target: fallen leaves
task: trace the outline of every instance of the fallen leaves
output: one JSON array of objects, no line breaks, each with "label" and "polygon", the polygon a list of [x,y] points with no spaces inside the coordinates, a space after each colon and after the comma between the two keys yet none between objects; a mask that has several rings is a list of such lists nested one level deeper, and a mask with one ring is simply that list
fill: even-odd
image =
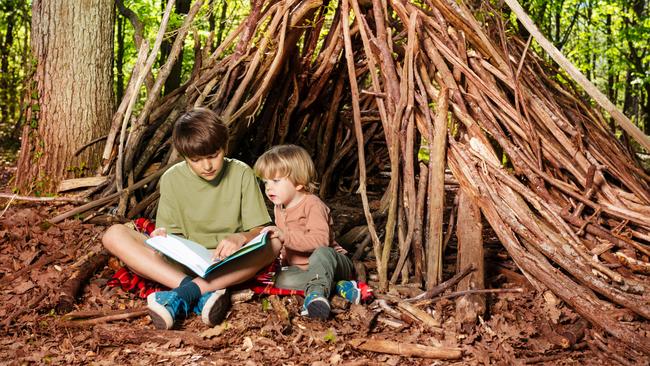
[{"label": "fallen leaves", "polygon": [[[373,306],[349,305],[341,299],[334,300],[337,310],[329,321],[321,322],[300,316],[301,298],[293,296],[278,297],[271,301],[244,291],[233,305],[226,322],[212,328],[206,327],[199,318],[192,316],[183,322],[178,330],[169,332],[153,330],[149,316],[115,320],[111,323],[78,328],[65,328],[58,325],[60,317],[51,313],[52,301],[75,266],[89,253],[97,250],[101,234],[105,228],[69,221],[56,225],[41,225],[51,209],[19,208],[11,206],[0,220],[0,272],[4,273],[0,280],[5,286],[0,288],[0,327],[4,332],[0,339],[0,359],[27,363],[80,364],[92,363],[102,365],[138,363],[149,364],[205,364],[230,365],[282,364],[286,365],[307,364],[319,365],[364,364],[410,365],[423,363],[415,353],[396,355],[358,349],[349,342],[354,339],[380,339],[402,345],[419,345],[432,349],[462,349],[466,351],[459,362],[463,364],[506,364],[514,360],[561,352],[579,364],[587,357],[589,350],[562,349],[545,338],[539,326],[549,319],[546,302],[532,293],[495,296],[482,323],[467,333],[460,332],[454,317],[454,301],[442,300],[420,309],[430,315],[441,330],[431,331],[430,327],[411,317],[408,321],[396,318],[403,310],[393,303],[394,308],[380,308],[378,299]],[[131,311],[146,306],[145,302],[131,294],[104,285],[116,269],[114,259],[85,285],[76,305],[79,311],[114,313],[119,310]],[[565,307],[559,305],[553,317],[561,327],[581,319]],[[435,364],[435,359],[428,359],[426,364]]]}]

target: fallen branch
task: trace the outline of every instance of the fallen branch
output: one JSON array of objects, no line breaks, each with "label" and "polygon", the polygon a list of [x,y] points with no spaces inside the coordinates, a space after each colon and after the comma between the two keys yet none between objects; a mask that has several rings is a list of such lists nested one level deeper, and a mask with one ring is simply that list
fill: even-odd
[{"label": "fallen branch", "polygon": [[21,276],[26,273],[30,273],[37,270],[42,267],[65,256],[65,254],[61,253],[57,253],[53,255],[49,255],[45,254],[35,263],[31,265],[25,267],[15,272],[0,279],[0,289],[13,281],[17,278]]},{"label": "fallen branch", "polygon": [[421,310],[410,304],[405,302],[398,302],[398,307],[407,313],[421,322],[427,327],[433,330],[441,330],[440,326],[440,322],[435,319],[425,311]]},{"label": "fallen branch", "polygon": [[139,308],[137,309],[131,309],[112,312],[96,311],[83,311],[65,314],[61,319],[59,323],[61,326],[69,328],[75,327],[76,328],[93,326],[93,325],[115,321],[142,317],[148,314],[148,310],[145,308]]},{"label": "fallen branch", "polygon": [[416,344],[395,342],[387,340],[365,339],[354,339],[348,342],[353,347],[361,350],[374,352],[391,354],[409,357],[416,357],[440,359],[450,360],[462,358],[462,349],[458,348],[444,347],[435,347]]},{"label": "fallen branch", "polygon": [[141,344],[144,342],[151,342],[159,344],[165,344],[178,341],[181,343],[203,349],[207,349],[214,350],[222,348],[228,342],[228,338],[219,337],[215,340],[206,340],[199,336],[195,331],[155,330],[129,328],[126,332],[124,328],[114,325],[96,325],[93,330],[99,339],[116,345],[123,344]]},{"label": "fallen branch", "polygon": [[109,255],[105,250],[92,256],[88,257],[87,261],[80,265],[78,270],[75,271],[61,287],[59,298],[55,307],[56,311],[60,314],[70,312],[73,308],[76,302],[76,298],[84,283],[95,273],[97,269],[104,266],[108,261]]},{"label": "fallen branch", "polygon": [[46,203],[66,203],[81,204],[90,202],[86,199],[82,199],[70,197],[43,197],[23,196],[15,194],[0,193],[0,199],[9,199],[11,203],[12,200],[19,201],[31,202]]}]

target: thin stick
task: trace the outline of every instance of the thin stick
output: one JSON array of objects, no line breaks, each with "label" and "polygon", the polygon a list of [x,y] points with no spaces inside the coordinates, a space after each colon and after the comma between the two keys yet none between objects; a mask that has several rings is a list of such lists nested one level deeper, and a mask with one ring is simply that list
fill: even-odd
[{"label": "thin stick", "polygon": [[413,302],[425,299],[429,299],[443,292],[456,284],[466,276],[470,273],[475,270],[475,265],[470,265],[455,275],[450,279],[423,293],[410,299],[404,300],[408,302]]},{"label": "thin stick", "polygon": [[120,320],[136,318],[144,316],[148,314],[148,310],[143,308],[132,310],[126,312],[121,312],[116,314],[108,315],[96,318],[84,320],[74,320],[62,321],[59,323],[61,326],[70,328],[73,327],[86,327],[98,324],[111,322],[116,320]]},{"label": "thin stick", "polygon": [[17,194],[15,194],[11,196],[9,201],[3,210],[1,214],[0,212],[0,219],[8,209],[11,204],[17,196]]},{"label": "thin stick", "polygon": [[[19,201],[33,202],[50,203],[56,202],[71,203],[75,203],[79,204],[88,202],[88,200],[70,197],[40,197],[26,196],[22,196],[15,194],[0,193],[0,199],[4,199],[8,198],[10,200],[7,206],[14,200]],[[0,213],[0,218],[2,215]]]},{"label": "thin stick", "polygon": [[91,146],[96,143],[105,139],[107,139],[108,135],[103,135],[105,136],[101,136],[85,144],[75,151],[74,156],[78,156],[81,152],[82,151],[90,146]]},{"label": "thin stick", "polygon": [[430,299],[424,300],[414,303],[415,306],[419,306],[426,305],[436,302],[443,299],[447,299],[471,294],[499,293],[523,293],[525,289],[521,288],[513,288],[511,289],[474,289],[459,291],[444,295],[440,296]]},{"label": "thin stick", "polygon": [[66,255],[62,253],[57,253],[52,255],[45,254],[39,258],[37,262],[31,265],[24,267],[19,270],[0,279],[0,288],[1,288],[10,283],[19,277],[26,273],[31,273],[40,268],[52,262],[60,259]]},{"label": "thin stick", "polygon": [[49,220],[50,223],[55,224],[75,215],[86,211],[95,207],[97,207],[112,201],[118,198],[124,193],[129,194],[135,190],[143,186],[162,175],[170,167],[176,163],[173,162],[160,169],[155,173],[125,188],[106,197],[88,203],[82,206],[59,215]]},{"label": "thin stick", "polygon": [[354,125],[354,130],[357,143],[359,174],[359,187],[358,191],[361,195],[364,212],[368,227],[373,243],[377,266],[378,273],[385,273],[382,262],[381,245],[375,227],[374,221],[370,212],[369,204],[366,189],[366,174],[363,132],[361,126],[361,115],[359,103],[359,94],[355,71],[348,16],[349,12],[348,0],[343,0],[342,5],[342,27],[344,35],[345,53],[352,98]]}]

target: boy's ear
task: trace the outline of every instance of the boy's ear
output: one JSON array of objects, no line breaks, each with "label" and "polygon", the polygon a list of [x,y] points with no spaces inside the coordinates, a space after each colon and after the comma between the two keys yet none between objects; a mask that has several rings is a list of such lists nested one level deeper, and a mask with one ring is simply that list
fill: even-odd
[{"label": "boy's ear", "polygon": [[305,186],[300,184],[295,186],[296,190],[301,191],[302,189],[303,191],[305,187],[303,187]]}]

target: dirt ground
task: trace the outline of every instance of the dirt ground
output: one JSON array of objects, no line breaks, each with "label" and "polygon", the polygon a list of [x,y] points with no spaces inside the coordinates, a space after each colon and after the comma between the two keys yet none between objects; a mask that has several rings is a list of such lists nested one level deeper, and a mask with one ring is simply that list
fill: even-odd
[{"label": "dirt ground", "polygon": [[[368,304],[350,306],[340,298],[333,300],[334,314],[328,322],[314,321],[299,315],[302,297],[286,296],[278,298],[288,312],[289,320],[284,319],[268,297],[256,297],[234,304],[224,323],[210,329],[195,316],[188,319],[175,331],[157,331],[143,310],[146,302],[135,294],[105,285],[115,271],[108,265],[98,270],[82,288],[72,314],[113,314],[120,311],[131,313],[132,318],[90,323],[67,321],[56,309],[63,287],[89,252],[100,250],[100,239],[105,227],[71,220],[53,226],[45,221],[71,205],[11,203],[0,199],[0,364],[84,364],[107,365],[119,364],[248,365],[504,365],[529,364],[575,365],[648,364],[649,358],[628,349],[601,330],[589,327],[578,335],[574,344],[565,348],[566,334],[581,321],[579,316],[560,302],[530,289],[498,241],[488,236],[486,242],[486,287],[502,289],[523,287],[524,293],[504,292],[487,295],[487,310],[476,326],[465,329],[455,321],[455,299],[443,299],[419,308],[428,312],[441,326],[432,327],[406,316],[394,317],[375,300]],[[436,347],[453,347],[462,350],[461,359],[445,360],[398,355],[362,350],[354,346],[359,339],[383,340]],[[341,199],[332,205],[335,220],[339,220],[338,232],[344,232],[354,219],[362,216],[358,205],[344,206],[355,199]],[[376,295],[393,309],[398,309],[396,301],[422,292],[416,288],[399,287],[397,291]],[[445,280],[454,274],[454,248],[451,244],[446,253]],[[374,278],[372,258],[366,258],[370,279]]]}]

